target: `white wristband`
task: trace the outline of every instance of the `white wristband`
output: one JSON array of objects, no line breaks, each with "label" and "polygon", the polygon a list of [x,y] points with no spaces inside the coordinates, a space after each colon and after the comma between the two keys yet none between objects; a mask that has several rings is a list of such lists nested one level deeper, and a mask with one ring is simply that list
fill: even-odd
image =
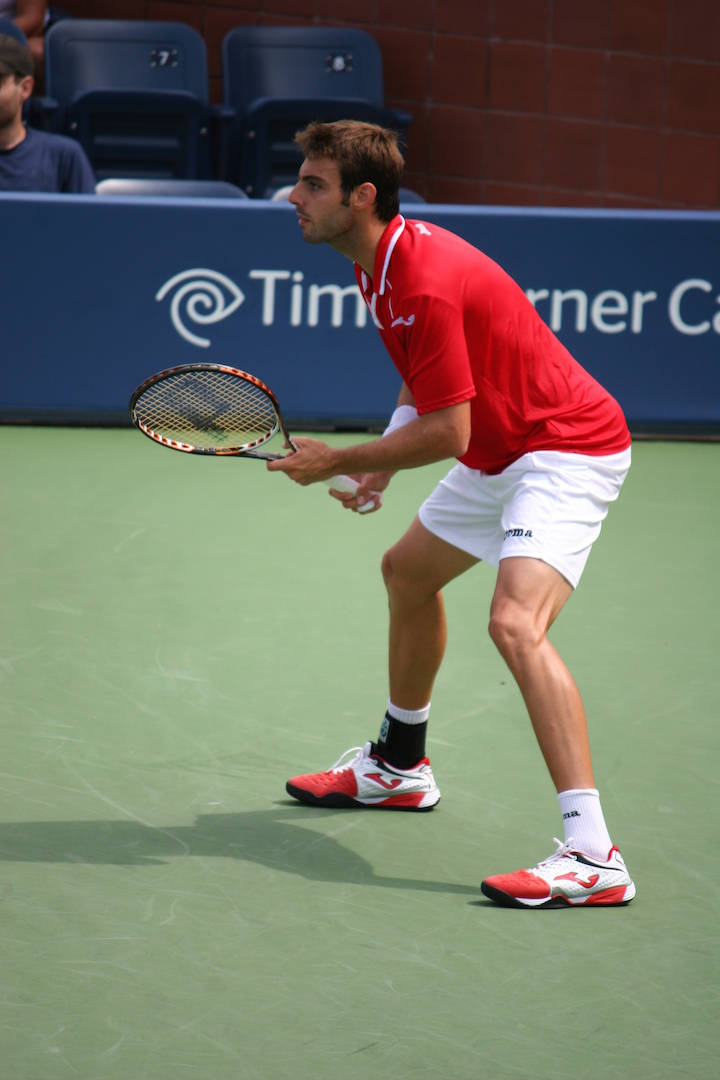
[{"label": "white wristband", "polygon": [[397,407],[394,411],[387,426],[383,433],[383,437],[413,421],[418,415],[417,409],[413,406],[405,404]]}]

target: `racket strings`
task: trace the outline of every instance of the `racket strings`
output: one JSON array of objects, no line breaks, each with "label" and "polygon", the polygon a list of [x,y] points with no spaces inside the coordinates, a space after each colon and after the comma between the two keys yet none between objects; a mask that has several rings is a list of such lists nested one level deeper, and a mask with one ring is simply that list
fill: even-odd
[{"label": "racket strings", "polygon": [[209,449],[247,446],[269,439],[278,429],[278,417],[273,403],[264,390],[245,379],[219,371],[197,370],[170,376],[147,388],[136,403],[135,412],[140,424],[162,438],[190,444],[200,449]]}]

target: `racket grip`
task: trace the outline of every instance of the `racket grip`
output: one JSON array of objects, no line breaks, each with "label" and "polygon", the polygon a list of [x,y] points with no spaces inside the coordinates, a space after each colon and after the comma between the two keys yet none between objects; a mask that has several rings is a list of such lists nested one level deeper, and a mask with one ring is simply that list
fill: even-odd
[{"label": "racket grip", "polygon": [[[355,494],[359,487],[359,483],[346,475],[337,475],[324,482],[331,488],[343,493]],[[375,499],[364,504],[358,508],[358,513],[364,513],[374,509],[376,505]]]}]

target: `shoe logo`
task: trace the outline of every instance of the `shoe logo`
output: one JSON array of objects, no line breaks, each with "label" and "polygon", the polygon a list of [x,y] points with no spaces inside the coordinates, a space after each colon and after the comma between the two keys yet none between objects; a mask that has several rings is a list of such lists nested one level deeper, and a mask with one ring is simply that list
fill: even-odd
[{"label": "shoe logo", "polygon": [[399,786],[402,782],[402,780],[398,778],[394,779],[389,782],[384,779],[380,773],[364,773],[365,778],[372,780],[387,790],[393,790]]},{"label": "shoe logo", "polygon": [[587,880],[583,880],[576,872],[570,872],[565,874],[556,876],[554,880],[568,880],[575,881],[583,887],[587,889],[593,888],[599,880],[599,874],[591,874]]}]

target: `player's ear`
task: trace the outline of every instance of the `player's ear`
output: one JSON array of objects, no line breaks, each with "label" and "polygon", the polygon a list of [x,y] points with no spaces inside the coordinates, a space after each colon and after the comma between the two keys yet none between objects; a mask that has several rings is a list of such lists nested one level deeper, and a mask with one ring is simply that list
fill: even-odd
[{"label": "player's ear", "polygon": [[352,203],[354,207],[359,210],[372,209],[375,204],[377,196],[377,190],[374,184],[370,181],[366,181],[354,188],[352,194]]}]

